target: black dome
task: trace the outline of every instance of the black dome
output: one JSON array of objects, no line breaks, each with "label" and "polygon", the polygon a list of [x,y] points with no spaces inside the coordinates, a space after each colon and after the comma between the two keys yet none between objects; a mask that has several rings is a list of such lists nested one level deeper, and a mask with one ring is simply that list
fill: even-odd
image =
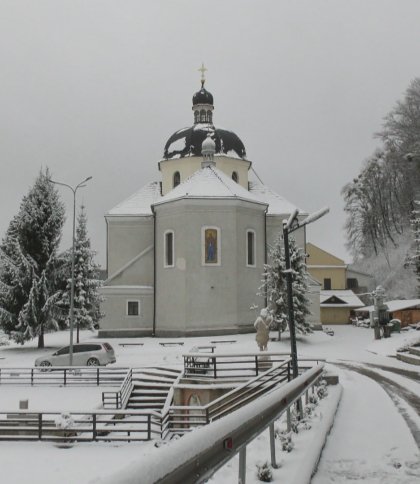
[{"label": "black dome", "polygon": [[174,133],[168,140],[164,149],[164,159],[169,159],[180,158],[190,156],[201,156],[202,143],[206,138],[209,131],[212,135],[212,139],[215,141],[216,149],[216,154],[225,154],[237,158],[246,159],[246,153],[244,145],[238,136],[234,133],[230,131],[216,128],[210,124],[197,124],[189,128],[184,128]]},{"label": "black dome", "polygon": [[213,105],[213,95],[209,92],[203,87],[199,91],[194,94],[192,99],[193,105],[202,104],[208,104]]}]

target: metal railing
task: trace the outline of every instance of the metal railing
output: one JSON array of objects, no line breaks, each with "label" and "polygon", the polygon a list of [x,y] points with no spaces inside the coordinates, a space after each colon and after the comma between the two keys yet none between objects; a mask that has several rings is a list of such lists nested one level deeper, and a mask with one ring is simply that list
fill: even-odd
[{"label": "metal railing", "polygon": [[[168,408],[166,413],[162,414],[162,435],[166,437],[169,433],[183,434],[201,426],[205,425],[226,415],[233,412],[264,394],[267,393],[280,384],[290,381],[291,371],[291,358],[286,359],[278,365],[267,370],[218,398],[203,406],[187,406],[173,405]],[[264,360],[267,366],[268,361]]]},{"label": "metal railing", "polygon": [[218,354],[210,353],[206,354],[202,352],[193,352],[183,355],[184,361],[184,375],[186,378],[227,379],[248,379],[253,376],[257,376],[266,370],[268,365],[281,363],[290,357],[290,353],[266,352],[244,353],[216,353]]},{"label": "metal railing", "polygon": [[146,441],[161,435],[161,418],[160,413],[153,411],[134,410],[130,411],[120,411],[116,410],[111,413],[107,411],[85,412],[71,412],[72,425],[68,428],[61,428],[57,423],[63,415],[59,412],[38,412],[18,410],[20,411],[0,412],[0,440],[38,440],[64,442],[101,441]]},{"label": "metal railing", "polygon": [[124,368],[88,367],[0,367],[0,385],[35,386],[116,386],[120,385],[126,376],[128,369]]},{"label": "metal railing", "polygon": [[133,373],[132,369],[129,369],[121,385],[120,389],[114,392],[107,391],[102,393],[102,400],[103,408],[107,408],[120,409],[125,408],[133,389],[132,374]]},{"label": "metal railing", "polygon": [[[118,475],[118,484],[128,484],[133,482],[134,476],[142,474],[142,484],[150,484],[154,483],[167,484],[178,482],[185,484],[194,484],[206,482],[215,472],[239,452],[239,475],[238,482],[245,483],[246,455],[246,446],[266,429],[270,428],[270,449],[272,466],[276,467],[274,421],[287,411],[289,418],[291,406],[305,394],[307,395],[322,376],[324,364],[317,364],[293,380],[260,397],[257,402],[252,402],[238,409],[234,414],[226,415],[223,419],[217,420],[204,427],[197,429],[169,445],[161,447],[160,452],[148,455],[138,460],[136,464],[125,471],[120,471]],[[110,484],[115,482],[116,475],[102,480],[102,484]]]}]

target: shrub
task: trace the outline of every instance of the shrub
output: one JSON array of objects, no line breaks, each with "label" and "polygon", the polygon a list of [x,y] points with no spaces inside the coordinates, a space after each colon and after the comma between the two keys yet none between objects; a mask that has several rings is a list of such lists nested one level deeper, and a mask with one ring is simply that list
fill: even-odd
[{"label": "shrub", "polygon": [[261,465],[257,465],[257,476],[259,481],[266,482],[270,482],[273,480],[272,469],[271,465],[267,462],[266,462]]}]

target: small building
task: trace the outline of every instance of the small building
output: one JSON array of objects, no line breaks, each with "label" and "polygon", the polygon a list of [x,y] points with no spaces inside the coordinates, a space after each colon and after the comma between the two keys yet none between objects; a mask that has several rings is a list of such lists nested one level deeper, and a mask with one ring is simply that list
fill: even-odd
[{"label": "small building", "polygon": [[355,316],[355,310],[364,306],[363,302],[350,290],[321,290],[320,295],[320,304],[321,324],[348,324],[351,318]]},{"label": "small building", "polygon": [[[389,319],[397,319],[401,321],[401,327],[405,327],[411,324],[415,323],[420,322],[420,299],[414,299],[412,300],[392,300],[385,303],[387,307],[387,311],[389,315]],[[374,310],[374,306],[372,305],[357,309],[356,312],[358,314],[362,314],[365,312],[370,314]]]}]

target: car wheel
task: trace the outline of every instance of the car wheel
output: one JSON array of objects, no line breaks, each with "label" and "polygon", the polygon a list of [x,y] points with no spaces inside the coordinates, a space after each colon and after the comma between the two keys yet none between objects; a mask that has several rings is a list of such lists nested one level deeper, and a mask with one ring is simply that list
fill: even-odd
[{"label": "car wheel", "polygon": [[99,366],[99,360],[96,358],[92,358],[94,357],[87,359],[87,366]]},{"label": "car wheel", "polygon": [[39,366],[42,367],[41,371],[49,371],[51,370],[48,368],[52,366],[50,362],[48,361],[42,361]]}]

